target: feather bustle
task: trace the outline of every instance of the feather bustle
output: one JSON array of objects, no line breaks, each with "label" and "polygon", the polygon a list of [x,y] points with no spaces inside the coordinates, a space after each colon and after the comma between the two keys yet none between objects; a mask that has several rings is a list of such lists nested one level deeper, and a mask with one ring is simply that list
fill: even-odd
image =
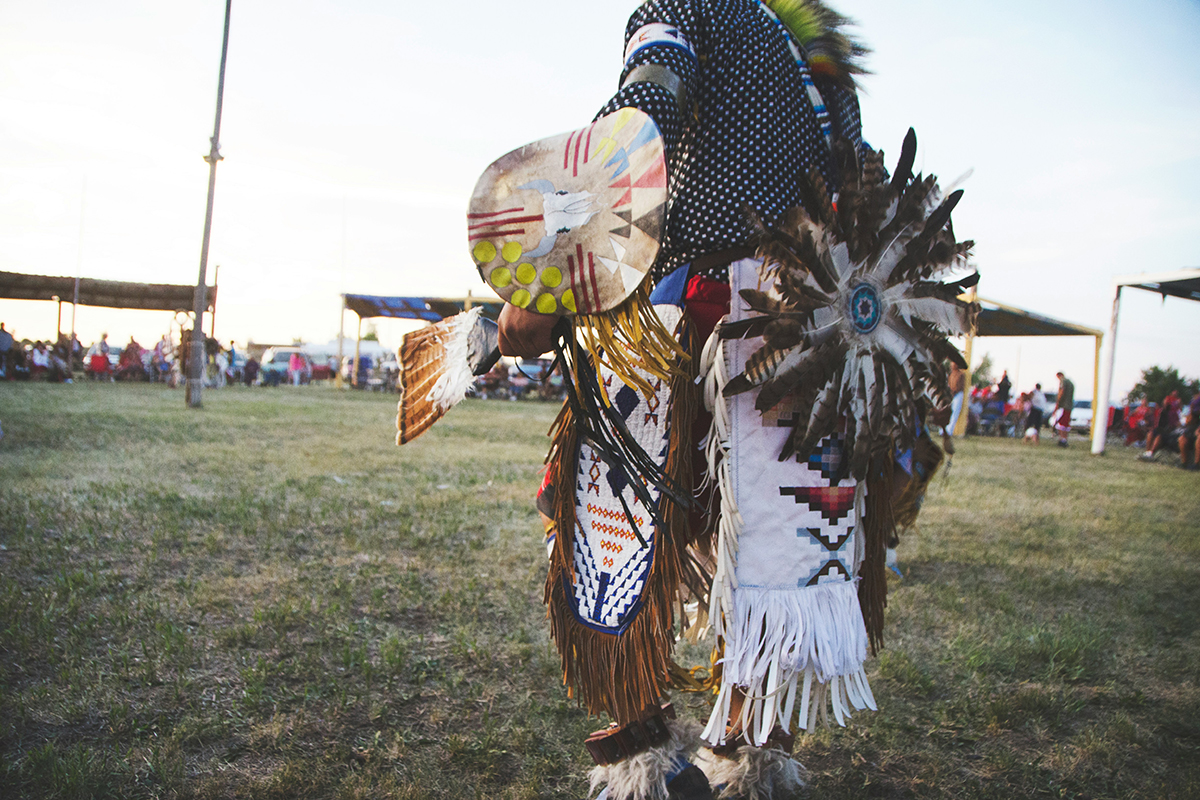
[{"label": "feather bustle", "polygon": [[903,190],[912,178],[912,168],[915,162],[917,142],[915,131],[911,126],[903,139],[900,156],[893,174],[890,186],[892,192],[897,193]]},{"label": "feather bustle", "polygon": [[778,402],[804,380],[813,379],[820,381],[822,375],[827,375],[835,369],[839,360],[845,351],[845,345],[841,343],[827,343],[806,352],[804,357],[762,384],[755,406],[761,412],[773,409]]},{"label": "feather bustle", "polygon": [[837,416],[836,411],[840,393],[841,383],[840,373],[834,372],[833,377],[823,385],[817,396],[804,429],[804,435],[795,451],[800,460],[808,460],[817,444],[830,433],[836,424]]}]

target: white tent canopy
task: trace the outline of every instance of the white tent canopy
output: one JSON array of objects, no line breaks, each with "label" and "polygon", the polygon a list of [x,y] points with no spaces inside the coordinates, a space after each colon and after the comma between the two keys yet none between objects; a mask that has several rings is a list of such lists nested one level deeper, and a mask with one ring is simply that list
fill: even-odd
[{"label": "white tent canopy", "polygon": [[[1120,307],[1121,292],[1124,287],[1137,288],[1161,294],[1165,300],[1167,295],[1200,302],[1200,268],[1190,268],[1166,273],[1157,273],[1118,277],[1114,279],[1114,296],[1109,334],[1105,339],[1101,359],[1103,371],[1101,378],[1102,391],[1097,394],[1094,404],[1093,420],[1107,420],[1111,387],[1115,362],[1116,340]],[[1096,455],[1103,454],[1105,448],[1106,426],[1093,424],[1091,453]]]}]

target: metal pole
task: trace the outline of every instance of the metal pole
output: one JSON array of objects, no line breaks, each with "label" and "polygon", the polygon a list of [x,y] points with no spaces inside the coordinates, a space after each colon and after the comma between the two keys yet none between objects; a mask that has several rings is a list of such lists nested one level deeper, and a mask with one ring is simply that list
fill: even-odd
[{"label": "metal pole", "polygon": [[1101,417],[1106,423],[1115,364],[1115,351],[1122,290],[1121,284],[1115,282],[1109,333],[1102,343],[1103,355],[1098,348],[1097,357],[1097,366],[1102,372],[1098,377],[1098,388],[1093,397],[1093,421],[1091,451],[1092,455],[1101,455],[1105,452],[1106,438],[1106,425],[1098,426],[1094,423]]},{"label": "metal pole", "polygon": [[359,388],[359,375],[360,351],[362,336],[361,332],[362,322],[362,317],[358,316],[356,343],[352,377],[352,388]]},{"label": "metal pole", "polygon": [[74,290],[72,302],[71,327],[71,337],[68,362],[73,370],[74,368],[74,345],[76,338],[76,311],[79,300],[79,277],[74,278]]},{"label": "metal pole", "polygon": [[1106,438],[1109,403],[1106,395],[1103,405],[1103,420],[1099,415],[1100,409],[1097,408],[1099,395],[1101,359],[1101,353],[1103,336],[1098,334],[1095,338],[1095,346],[1093,380],[1093,415],[1089,434],[1095,443],[1098,434],[1102,444]]},{"label": "metal pole", "polygon": [[204,158],[210,165],[207,199],[207,203],[198,280],[194,301],[193,327],[186,392],[186,405],[192,408],[200,408],[205,366],[205,338],[203,332],[203,312],[207,304],[206,291],[206,274],[214,199],[217,161],[222,160],[219,149],[219,139],[231,9],[231,0],[226,0],[223,38],[215,119],[213,135],[210,140],[210,154]]},{"label": "metal pole", "polygon": [[72,371],[74,370],[74,344],[76,337],[76,314],[79,298],[80,275],[82,271],[82,261],[85,226],[85,214],[87,179],[86,173],[83,178],[81,191],[80,222],[78,245],[76,276],[74,280],[74,290],[72,302],[71,329],[71,342],[69,352],[68,363]]}]

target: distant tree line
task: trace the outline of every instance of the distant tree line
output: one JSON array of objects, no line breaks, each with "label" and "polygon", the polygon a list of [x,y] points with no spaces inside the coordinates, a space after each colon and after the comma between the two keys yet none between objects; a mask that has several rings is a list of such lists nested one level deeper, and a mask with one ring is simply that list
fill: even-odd
[{"label": "distant tree line", "polygon": [[1165,370],[1157,365],[1142,371],[1141,380],[1135,384],[1128,395],[1127,402],[1132,403],[1138,402],[1144,397],[1159,405],[1172,390],[1176,391],[1184,404],[1189,403],[1193,395],[1200,393],[1200,380],[1194,379],[1189,380],[1180,374],[1174,366],[1168,366]]}]

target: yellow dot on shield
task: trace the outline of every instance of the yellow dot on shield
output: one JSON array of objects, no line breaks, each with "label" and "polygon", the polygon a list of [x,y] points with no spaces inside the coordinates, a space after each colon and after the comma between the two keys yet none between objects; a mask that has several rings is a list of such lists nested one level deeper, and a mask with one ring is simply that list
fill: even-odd
[{"label": "yellow dot on shield", "polygon": [[561,270],[555,267],[546,267],[541,274],[541,281],[544,286],[548,288],[556,288],[562,283],[562,274]]},{"label": "yellow dot on shield", "polygon": [[543,293],[537,298],[536,305],[538,311],[543,314],[549,314],[554,313],[557,309],[557,302],[553,295],[547,293]]},{"label": "yellow dot on shield", "polygon": [[510,263],[515,263],[521,257],[523,250],[519,242],[511,241],[504,244],[501,250],[501,254],[504,260]]},{"label": "yellow dot on shield", "polygon": [[488,241],[480,241],[475,246],[473,250],[473,254],[478,264],[485,264],[490,262],[496,257],[496,249],[495,245]]},{"label": "yellow dot on shield", "polygon": [[512,280],[512,275],[509,269],[504,267],[500,267],[492,271],[490,275],[490,281],[492,285],[498,288],[502,288],[508,286]]},{"label": "yellow dot on shield", "polygon": [[537,275],[536,269],[533,264],[527,262],[519,265],[516,269],[516,277],[519,282],[526,285],[530,284],[536,279]]},{"label": "yellow dot on shield", "polygon": [[530,294],[527,290],[521,289],[513,293],[510,299],[512,304],[521,308],[526,308],[532,299]]},{"label": "yellow dot on shield", "polygon": [[574,295],[572,290],[568,289],[563,294],[561,298],[562,305],[571,312],[576,312],[576,305]]}]

